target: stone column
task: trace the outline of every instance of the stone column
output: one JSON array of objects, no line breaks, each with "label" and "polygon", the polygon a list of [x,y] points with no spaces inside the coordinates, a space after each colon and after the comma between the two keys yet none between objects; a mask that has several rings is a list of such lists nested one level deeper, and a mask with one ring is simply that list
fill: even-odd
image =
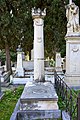
[{"label": "stone column", "polygon": [[16,71],[18,74],[18,76],[24,76],[24,71],[23,66],[22,55],[23,51],[22,53],[22,49],[19,44],[17,51],[17,66]]},{"label": "stone column", "polygon": [[67,10],[68,11],[67,16],[68,14],[67,19],[68,20],[67,27],[67,33],[65,38],[66,40],[66,69],[65,80],[68,85],[72,87],[80,87],[80,32],[79,27],[80,29],[79,24],[79,10],[78,6],[77,6],[73,3],[71,4],[69,4]]},{"label": "stone column", "polygon": [[56,66],[56,71],[58,72],[62,72],[61,61],[61,54],[57,52],[56,55],[56,64],[55,68]]},{"label": "stone column", "polygon": [[44,68],[44,37],[43,32],[44,20],[43,19],[46,14],[46,10],[44,8],[44,11],[41,11],[38,7],[37,11],[34,7],[32,10],[32,15],[34,22],[34,80],[38,82],[41,81],[39,82],[44,82],[45,81]]}]

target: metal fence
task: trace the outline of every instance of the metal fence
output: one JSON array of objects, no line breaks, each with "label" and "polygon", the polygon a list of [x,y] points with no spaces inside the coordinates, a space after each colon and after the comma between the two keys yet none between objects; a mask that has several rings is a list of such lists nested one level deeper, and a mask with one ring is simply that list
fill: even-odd
[{"label": "metal fence", "polygon": [[77,94],[74,92],[75,91],[68,87],[68,85],[63,81],[65,80],[61,79],[59,75],[55,72],[54,74],[55,80],[55,88],[57,93],[63,104],[61,105],[63,105],[62,109],[66,111],[69,115],[70,116],[70,120],[80,120],[80,93],[77,97]]}]

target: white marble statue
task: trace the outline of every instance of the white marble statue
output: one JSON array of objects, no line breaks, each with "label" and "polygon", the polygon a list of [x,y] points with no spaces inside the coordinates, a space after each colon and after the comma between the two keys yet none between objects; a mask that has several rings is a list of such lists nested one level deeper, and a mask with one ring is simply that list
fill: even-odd
[{"label": "white marble statue", "polygon": [[66,11],[67,23],[68,21],[67,26],[67,33],[78,32],[79,32],[79,7],[75,5],[76,4],[72,2],[72,3],[67,5],[66,7]]}]

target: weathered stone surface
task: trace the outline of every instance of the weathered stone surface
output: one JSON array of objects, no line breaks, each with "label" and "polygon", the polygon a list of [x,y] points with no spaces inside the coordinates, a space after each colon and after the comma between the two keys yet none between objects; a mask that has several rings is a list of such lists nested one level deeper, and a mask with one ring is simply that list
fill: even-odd
[{"label": "weathered stone surface", "polygon": [[66,83],[70,86],[80,86],[80,66],[79,68],[80,64],[80,37],[78,36],[70,36],[72,37],[68,36],[66,38],[66,70],[65,79]]},{"label": "weathered stone surface", "polygon": [[42,99],[46,100],[46,99],[50,100],[51,98],[51,100],[56,99],[58,99],[58,97],[55,91],[53,84],[52,84],[49,82],[42,83],[38,83],[28,82],[25,87],[23,92],[21,96],[21,101],[25,100],[29,100],[34,99],[35,100],[36,99],[40,100],[38,99],[42,100]]},{"label": "weathered stone surface", "polygon": [[57,106],[58,97],[55,91],[53,84],[49,83],[51,82],[39,83],[34,83],[28,82],[30,83],[27,83],[21,96],[20,101],[21,102],[20,109],[23,110],[37,110],[35,109],[40,110],[53,110],[57,109],[58,111],[58,104]]},{"label": "weathered stone surface", "polygon": [[71,87],[74,86],[74,87],[78,86],[79,88],[80,84],[80,32],[79,17],[79,7],[75,5],[76,4],[71,1],[73,0],[70,0],[70,5],[69,3],[66,7],[66,15],[68,23],[67,24],[67,33],[65,38],[66,42],[66,69],[65,80],[67,84]]},{"label": "weathered stone surface", "polygon": [[18,101],[15,107],[14,111],[11,116],[10,119],[11,120],[18,120],[17,115],[17,111],[18,113],[20,103],[20,99],[18,99]]},{"label": "weathered stone surface", "polygon": [[43,18],[44,18],[46,14],[46,10],[44,8],[44,11],[41,11],[39,7],[37,10],[34,8],[32,8],[32,15],[34,22],[34,80],[38,82],[40,81],[43,82],[45,81],[44,70],[44,37],[43,30],[44,22]]},{"label": "weathered stone surface", "polygon": [[70,117],[68,113],[64,111],[62,111],[62,119],[65,120],[70,120]]},{"label": "weathered stone surface", "polygon": [[10,120],[31,120],[44,119],[51,119],[56,120],[61,117],[61,111],[59,110],[26,110],[28,111],[24,110],[26,111],[22,110],[19,110],[20,103],[20,99],[19,99],[15,107],[14,111],[11,116]]},{"label": "weathered stone surface", "polygon": [[17,116],[18,120],[35,120],[42,119],[40,120],[45,119],[51,119],[56,120],[61,117],[61,111],[59,110],[48,110],[50,111],[46,110],[44,111],[42,110],[38,111],[40,110],[31,111],[27,110],[29,111],[18,111],[18,115]]}]

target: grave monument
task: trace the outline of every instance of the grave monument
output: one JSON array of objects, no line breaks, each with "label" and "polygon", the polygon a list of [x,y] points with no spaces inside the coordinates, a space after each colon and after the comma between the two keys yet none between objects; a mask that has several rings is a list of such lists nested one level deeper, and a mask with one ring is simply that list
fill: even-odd
[{"label": "grave monument", "polygon": [[44,42],[43,31],[44,21],[43,19],[46,15],[46,10],[45,8],[42,12],[38,7],[37,11],[34,7],[32,10],[32,15],[34,23],[34,80],[32,82],[28,82],[25,87],[20,99],[20,104],[21,102],[20,109],[23,110],[31,110],[29,111],[34,110],[58,110],[58,104],[57,106],[58,97],[55,91],[53,84],[50,82],[45,82],[44,67]]},{"label": "grave monument", "polygon": [[68,85],[72,87],[80,87],[80,33],[79,18],[79,7],[75,5],[76,4],[71,1],[73,0],[70,0],[68,6],[67,4],[66,9],[67,25],[67,33],[65,37],[66,43],[66,69],[65,80]]},{"label": "grave monument", "polygon": [[34,7],[32,10],[32,15],[34,22],[34,80],[39,81],[44,81],[44,41],[43,30],[44,22],[43,18],[44,18],[46,14],[46,10],[44,9],[43,13],[38,7],[38,11],[37,9],[36,11]]},{"label": "grave monument", "polygon": [[[19,103],[17,103],[19,107],[16,108],[15,109],[13,114],[12,115],[10,120],[13,120],[14,116],[15,113],[15,116],[19,119],[23,119],[27,120],[28,119],[30,120],[35,119],[33,120],[42,119],[47,119],[49,118],[57,120],[57,118],[60,118],[60,109],[59,111],[58,106],[57,101],[58,103],[58,97],[54,88],[54,84],[50,81],[45,81],[44,66],[44,36],[43,32],[44,20],[43,20],[46,15],[46,9],[42,10],[38,8],[38,9],[33,8],[32,11],[32,16],[34,23],[34,78],[32,82],[27,82],[24,88],[22,95],[21,95]],[[16,109],[18,108],[19,110],[18,115],[16,115]]]},{"label": "grave monument", "polygon": [[58,73],[62,72],[61,61],[61,55],[58,51],[56,54],[56,62],[55,66],[56,68],[56,72],[60,72]]},{"label": "grave monument", "polygon": [[22,50],[21,45],[19,45],[17,51],[17,64],[16,71],[19,77],[20,76],[24,76],[24,71],[23,67],[22,54],[23,54]]}]

